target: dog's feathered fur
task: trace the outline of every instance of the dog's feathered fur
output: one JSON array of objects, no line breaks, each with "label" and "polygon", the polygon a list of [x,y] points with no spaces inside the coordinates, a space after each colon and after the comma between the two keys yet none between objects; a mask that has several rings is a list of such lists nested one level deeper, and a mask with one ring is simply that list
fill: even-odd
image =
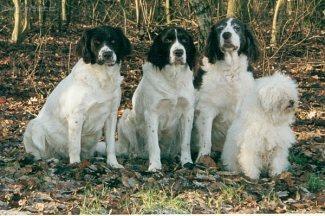
[{"label": "dog's feathered fur", "polygon": [[148,55],[148,62],[143,65],[143,76],[132,98],[133,110],[125,110],[121,119],[118,125],[118,133],[119,139],[118,143],[119,153],[126,153],[138,157],[149,157],[149,171],[156,171],[162,169],[161,160],[161,155],[174,157],[181,152],[181,164],[192,163],[190,151],[190,140],[194,111],[194,99],[193,74],[191,70],[195,63],[195,48],[192,38],[184,29],[178,28],[167,28],[155,38]]},{"label": "dog's feathered fur", "polygon": [[[120,86],[122,79],[120,75],[120,60],[126,55],[130,53],[131,45],[120,29],[106,26],[85,31],[77,46],[77,53],[81,58],[73,68],[71,73],[63,80],[58,85],[48,97],[43,107],[37,117],[28,123],[24,137],[24,143],[26,152],[33,154],[36,159],[55,157],[69,158],[71,163],[80,162],[81,159],[88,158],[93,155],[95,151],[107,151],[107,163],[112,166],[118,168],[122,167],[117,161],[115,154],[115,136],[117,116],[117,110],[120,103],[121,95],[121,91]],[[104,129],[105,135],[105,142],[98,142],[102,135]]]},{"label": "dog's feathered fur", "polygon": [[192,147],[195,152],[199,147],[199,153],[198,158],[203,155],[209,155],[212,147],[221,151],[228,128],[234,118],[238,106],[253,86],[254,80],[251,72],[248,71],[250,61],[256,60],[258,56],[258,50],[256,42],[251,32],[246,25],[237,20],[232,18],[221,20],[221,21],[212,27],[207,42],[205,56],[202,61],[203,65],[195,77],[194,83],[197,88],[197,103],[195,111],[195,126],[192,135]]}]

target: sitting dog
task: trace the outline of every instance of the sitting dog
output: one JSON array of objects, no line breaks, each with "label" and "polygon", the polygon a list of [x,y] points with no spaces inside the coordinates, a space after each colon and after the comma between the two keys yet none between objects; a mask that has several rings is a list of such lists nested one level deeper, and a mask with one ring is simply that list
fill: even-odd
[{"label": "sitting dog", "polygon": [[181,28],[168,28],[162,31],[155,39],[148,54],[148,62],[143,65],[143,76],[132,98],[133,110],[125,110],[121,119],[118,125],[118,153],[124,153],[138,157],[145,157],[149,156],[149,171],[153,172],[162,169],[161,156],[174,156],[180,151],[182,165],[192,162],[190,148],[190,139],[192,127],[194,111],[194,93],[192,68],[194,67],[196,51],[192,38],[188,32]]},{"label": "sitting dog", "polygon": [[257,59],[258,55],[258,48],[253,35],[246,25],[236,19],[231,18],[227,18],[214,25],[209,34],[205,51],[205,56],[202,61],[203,65],[199,71],[195,74],[194,85],[197,90],[197,102],[195,110],[195,123],[192,135],[192,145],[193,151],[199,150],[197,160],[202,156],[211,154],[211,147],[221,152],[227,130],[235,116],[236,111],[238,106],[247,93],[253,87],[254,79],[252,74],[249,70],[249,61],[253,61]]},{"label": "sitting dog", "polygon": [[[59,84],[48,97],[43,107],[37,117],[29,122],[27,126],[23,141],[27,153],[31,153],[37,159],[54,157],[69,158],[70,163],[77,163],[81,160],[92,156],[96,150],[103,152],[107,151],[107,163],[116,169],[122,167],[118,162],[115,155],[115,136],[117,117],[117,110],[119,106],[121,97],[121,92],[120,85],[123,78],[120,74],[121,61],[123,57],[129,54],[131,50],[131,46],[129,41],[120,29],[107,26],[86,30],[77,45],[77,53],[81,58],[73,68],[71,73],[64,79]],[[104,129],[106,145],[103,141],[98,143],[102,135]]]},{"label": "sitting dog", "polygon": [[280,73],[275,73],[274,75],[256,80],[256,87],[252,92],[244,101],[242,105],[239,109],[238,115],[230,127],[228,131],[226,140],[222,154],[222,159],[223,163],[229,170],[237,172],[241,171],[247,176],[253,179],[258,179],[262,168],[266,167],[270,170],[269,174],[272,176],[279,174],[287,168],[289,164],[288,159],[288,150],[295,141],[295,136],[289,125],[294,121],[294,111],[297,105],[298,95],[295,82],[288,77]]}]

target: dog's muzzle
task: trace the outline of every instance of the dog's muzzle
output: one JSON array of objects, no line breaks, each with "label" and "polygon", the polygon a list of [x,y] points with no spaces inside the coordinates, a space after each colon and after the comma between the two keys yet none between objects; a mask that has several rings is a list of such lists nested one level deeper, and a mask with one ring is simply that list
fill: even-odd
[{"label": "dog's muzzle", "polygon": [[174,63],[179,64],[185,64],[184,51],[183,49],[177,49],[173,51],[174,59]]},{"label": "dog's muzzle", "polygon": [[98,64],[106,64],[110,66],[114,65],[116,63],[115,54],[113,51],[103,51],[99,57],[98,62]]},{"label": "dog's muzzle", "polygon": [[224,41],[223,45],[221,49],[223,50],[221,51],[233,51],[238,49],[238,46],[235,46],[232,42],[232,38],[231,40],[232,34],[229,32],[224,32],[222,35],[223,41]]}]

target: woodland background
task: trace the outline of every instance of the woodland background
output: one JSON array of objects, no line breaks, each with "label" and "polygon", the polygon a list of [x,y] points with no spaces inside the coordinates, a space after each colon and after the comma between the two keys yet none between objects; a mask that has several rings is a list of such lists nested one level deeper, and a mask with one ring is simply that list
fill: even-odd
[{"label": "woodland background", "polygon": [[[320,0],[187,0],[183,1],[163,0],[84,0],[0,0],[0,213],[76,214],[109,213],[247,213],[324,212],[324,163],[325,156],[324,145],[324,64],[325,57],[324,48],[324,28],[325,2]],[[122,72],[124,79],[122,86],[123,96],[119,116],[126,107],[131,108],[131,97],[141,77],[141,65],[144,61],[151,42],[159,30],[169,25],[180,25],[191,31],[201,54],[208,31],[212,24],[227,16],[234,16],[249,24],[259,42],[261,57],[254,67],[256,77],[272,73],[276,70],[283,70],[299,83],[300,101],[293,127],[297,137],[297,142],[290,150],[291,169],[275,178],[265,176],[258,181],[253,181],[240,175],[234,175],[223,170],[219,160],[220,154],[213,155],[216,165],[209,160],[203,162],[202,166],[192,170],[182,169],[177,161],[163,161],[163,173],[150,174],[146,172],[147,161],[119,158],[126,170],[113,170],[107,167],[104,159],[96,158],[71,167],[64,161],[52,160],[33,162],[30,156],[25,154],[22,144],[22,135],[29,120],[35,117],[51,91],[70,71],[77,60],[74,50],[77,41],[85,29],[100,25],[120,26],[133,44],[133,52],[124,62]]]}]

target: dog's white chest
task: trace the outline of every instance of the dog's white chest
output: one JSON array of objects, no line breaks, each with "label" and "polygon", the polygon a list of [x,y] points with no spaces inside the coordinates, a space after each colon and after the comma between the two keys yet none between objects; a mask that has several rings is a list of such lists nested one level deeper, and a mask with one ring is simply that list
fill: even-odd
[{"label": "dog's white chest", "polygon": [[87,113],[86,114],[84,124],[83,126],[83,130],[86,134],[87,133],[95,132],[103,128],[105,122],[108,116],[111,111],[111,104],[107,101],[104,102],[94,103],[89,109]]},{"label": "dog's white chest", "polygon": [[159,102],[157,106],[157,110],[159,114],[159,126],[161,130],[164,130],[170,128],[177,125],[181,116],[181,115],[184,111],[190,104],[189,103],[185,98],[181,97],[175,97],[177,98],[169,99],[164,99]]}]

